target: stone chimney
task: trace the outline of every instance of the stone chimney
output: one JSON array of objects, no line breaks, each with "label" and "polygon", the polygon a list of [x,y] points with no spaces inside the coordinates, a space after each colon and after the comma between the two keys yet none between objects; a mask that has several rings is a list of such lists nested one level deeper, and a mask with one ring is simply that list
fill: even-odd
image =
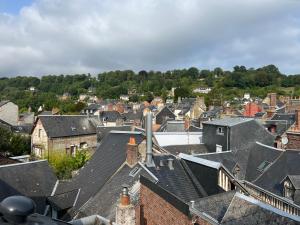
[{"label": "stone chimney", "polygon": [[270,96],[270,107],[271,109],[275,109],[277,102],[277,94],[275,93],[271,93],[269,94]]},{"label": "stone chimney", "polygon": [[132,205],[130,201],[130,197],[128,191],[128,187],[127,185],[123,185],[122,191],[120,199],[120,202],[116,209],[116,224],[121,225],[135,225],[135,209],[133,205]]},{"label": "stone chimney", "polygon": [[130,137],[129,142],[127,145],[127,156],[126,161],[129,166],[132,167],[136,165],[138,161],[138,144],[137,146],[136,141],[134,137]]}]

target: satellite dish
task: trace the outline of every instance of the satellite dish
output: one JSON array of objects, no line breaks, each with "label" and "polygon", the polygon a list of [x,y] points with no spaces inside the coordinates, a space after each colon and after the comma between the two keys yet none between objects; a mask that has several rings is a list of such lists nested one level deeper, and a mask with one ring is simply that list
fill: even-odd
[{"label": "satellite dish", "polygon": [[286,145],[287,143],[288,145],[288,138],[286,137],[282,137],[282,144]]}]

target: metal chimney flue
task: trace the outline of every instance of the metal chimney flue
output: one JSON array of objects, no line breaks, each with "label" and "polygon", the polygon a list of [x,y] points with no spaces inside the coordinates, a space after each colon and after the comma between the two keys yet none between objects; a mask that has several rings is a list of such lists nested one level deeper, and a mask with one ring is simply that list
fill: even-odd
[{"label": "metal chimney flue", "polygon": [[152,113],[150,112],[148,112],[146,116],[146,149],[146,165],[149,167],[153,167],[154,165],[153,160],[152,143]]}]

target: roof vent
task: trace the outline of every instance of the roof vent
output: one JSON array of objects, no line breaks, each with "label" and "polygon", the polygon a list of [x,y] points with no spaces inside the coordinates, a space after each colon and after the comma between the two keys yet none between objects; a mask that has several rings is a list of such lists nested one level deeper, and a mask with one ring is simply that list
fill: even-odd
[{"label": "roof vent", "polygon": [[161,167],[164,166],[164,162],[163,159],[160,159],[159,167],[160,165]]},{"label": "roof vent", "polygon": [[170,158],[168,160],[168,166],[170,170],[174,170],[174,166],[173,165],[174,159]]},{"label": "roof vent", "polygon": [[0,212],[3,216],[5,220],[6,220],[11,224],[21,224],[25,222],[26,222],[27,217],[35,212],[35,203],[29,198],[22,196],[10,196],[3,200],[0,204]]}]

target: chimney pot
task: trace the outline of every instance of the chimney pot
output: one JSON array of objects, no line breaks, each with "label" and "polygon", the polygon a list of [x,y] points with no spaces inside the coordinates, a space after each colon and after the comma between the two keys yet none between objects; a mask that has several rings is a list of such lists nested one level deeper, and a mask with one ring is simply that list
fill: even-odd
[{"label": "chimney pot", "polygon": [[128,185],[124,184],[122,188],[121,200],[120,202],[122,206],[126,206],[130,205],[130,199],[128,189]]},{"label": "chimney pot", "polygon": [[174,170],[174,166],[173,165],[174,159],[170,158],[168,160],[168,166],[170,170]]},{"label": "chimney pot", "polygon": [[138,161],[138,147],[137,145],[134,137],[130,137],[129,142],[127,145],[126,161],[129,166],[135,166]]}]

